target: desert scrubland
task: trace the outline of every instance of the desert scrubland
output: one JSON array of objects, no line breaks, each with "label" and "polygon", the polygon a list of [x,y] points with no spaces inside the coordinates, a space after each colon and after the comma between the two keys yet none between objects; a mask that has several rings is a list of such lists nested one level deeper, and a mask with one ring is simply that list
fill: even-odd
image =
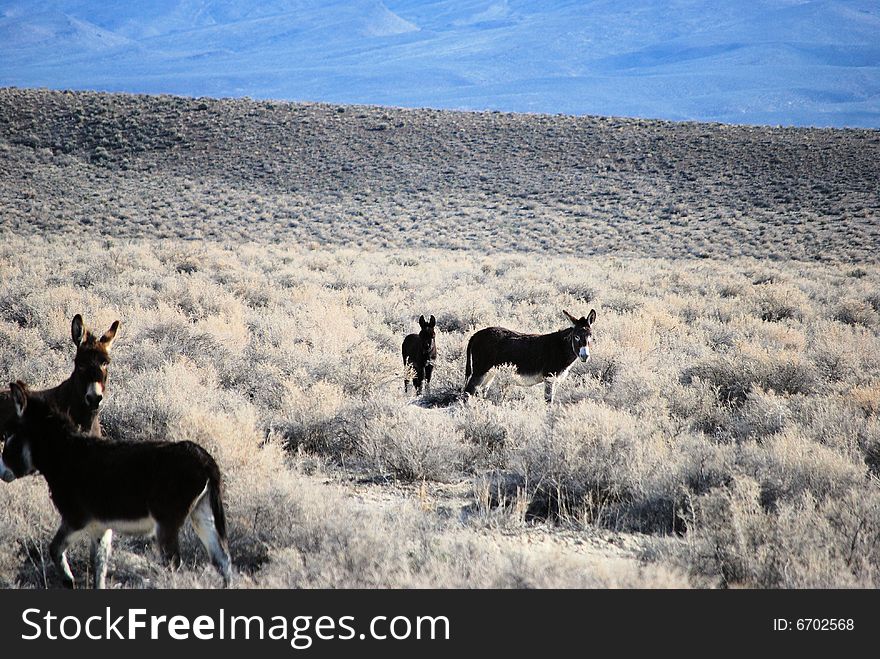
[{"label": "desert scrubland", "polygon": [[[120,319],[102,420],[107,436],[124,440],[191,439],[211,450],[224,472],[230,544],[238,587],[639,587],[875,587],[880,585],[880,192],[880,135],[875,131],[740,127],[609,118],[520,115],[15,90],[0,95],[0,377],[49,387],[71,370],[70,318],[78,312],[96,329]],[[508,368],[484,397],[462,401],[465,345],[472,331],[492,324],[539,333],[566,327],[562,308],[579,315],[597,309],[591,362],[575,366],[550,407],[540,387],[521,387]],[[59,584],[46,550],[58,517],[40,476],[0,485],[0,585],[34,587]],[[145,539],[118,540],[107,581],[117,587],[217,586],[219,581],[191,531],[183,541],[184,569],[167,572]],[[400,344],[422,313],[438,318],[438,360],[430,395],[404,396]],[[88,549],[84,542],[73,550],[73,571],[86,583]]]}]

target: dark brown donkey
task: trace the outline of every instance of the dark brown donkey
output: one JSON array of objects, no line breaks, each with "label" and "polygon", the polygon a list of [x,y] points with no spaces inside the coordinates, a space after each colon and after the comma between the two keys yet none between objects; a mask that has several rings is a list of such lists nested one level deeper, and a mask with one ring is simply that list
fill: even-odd
[{"label": "dark brown donkey", "polygon": [[163,557],[175,568],[180,564],[178,534],[187,517],[227,586],[231,575],[219,468],[209,453],[193,442],[109,442],[77,431],[70,419],[39,397],[28,394],[24,384],[18,381],[9,387],[15,413],[2,430],[5,442],[0,460],[0,478],[8,482],[38,471],[45,477],[53,501],[61,516],[60,527],[50,545],[50,554],[66,587],[73,587],[74,581],[66,556],[66,550],[79,534],[87,534],[93,541],[92,559],[95,588],[104,587],[110,546],[104,542],[107,530],[143,535],[156,534]]},{"label": "dark brown donkey", "polygon": [[[54,388],[33,392],[32,396],[39,396],[64,413],[69,415],[79,430],[99,437],[102,433],[99,418],[99,409],[106,391],[110,359],[109,352],[120,324],[117,319],[102,336],[97,337],[85,328],[81,314],[76,314],[72,320],[71,329],[72,340],[76,347],[73,372],[70,377]],[[13,414],[12,402],[4,391],[0,396],[0,423]]]},{"label": "dark brown donkey", "polygon": [[[410,334],[405,337],[402,346],[403,366],[412,368],[414,372],[412,382],[417,395],[421,395],[423,382],[428,392],[430,389],[430,383],[436,357],[435,329],[436,321],[432,314],[427,322],[423,315],[418,318],[421,329],[418,334]],[[408,392],[409,379],[404,376],[404,391]]]},{"label": "dark brown donkey", "polygon": [[545,386],[545,399],[551,404],[558,385],[567,375],[574,361],[579,357],[583,363],[589,359],[592,336],[591,327],[596,317],[596,311],[592,309],[587,317],[576,318],[564,310],[564,315],[571,321],[572,326],[552,333],[541,335],[520,333],[500,327],[485,328],[472,335],[467,345],[465,374],[466,378],[465,393],[473,395],[481,385],[486,391],[494,378],[494,374],[485,381],[492,368],[505,364],[513,365],[518,375],[529,384],[536,384],[543,381]]}]

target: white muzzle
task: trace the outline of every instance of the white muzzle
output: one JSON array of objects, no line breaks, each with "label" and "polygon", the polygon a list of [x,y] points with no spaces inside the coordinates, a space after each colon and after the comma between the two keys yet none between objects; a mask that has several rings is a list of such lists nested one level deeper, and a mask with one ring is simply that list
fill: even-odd
[{"label": "white muzzle", "polygon": [[584,346],[579,349],[578,356],[582,362],[587,362],[590,357],[590,353],[588,348]]},{"label": "white muzzle", "polygon": [[99,382],[94,382],[89,384],[86,390],[85,399],[87,404],[91,409],[96,410],[100,406],[103,396],[103,385]]}]

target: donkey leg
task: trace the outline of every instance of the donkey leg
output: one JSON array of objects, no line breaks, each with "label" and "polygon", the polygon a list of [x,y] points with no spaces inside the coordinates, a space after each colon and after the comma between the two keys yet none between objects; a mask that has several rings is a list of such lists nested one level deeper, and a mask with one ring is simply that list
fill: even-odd
[{"label": "donkey leg", "polygon": [[548,404],[552,404],[553,400],[555,396],[556,382],[556,378],[544,378],[544,394],[545,400]]},{"label": "donkey leg", "polygon": [[474,372],[468,380],[465,386],[464,393],[471,395],[475,395],[478,389],[482,384],[486,377],[487,373],[482,373]]},{"label": "donkey leg", "polygon": [[66,588],[74,588],[74,579],[67,559],[66,552],[72,541],[76,532],[63,520],[56,534],[50,544],[49,550],[52,560],[61,576],[63,586]]},{"label": "donkey leg", "polygon": [[181,562],[178,533],[179,533],[180,524],[166,523],[159,523],[157,526],[157,539],[162,556],[167,566],[174,570],[179,569]]},{"label": "donkey leg", "polygon": [[425,373],[424,371],[424,367],[420,367],[416,369],[415,377],[413,379],[413,384],[416,391],[416,395],[420,396],[422,393],[422,387],[424,380]]},{"label": "donkey leg", "polygon": [[190,514],[190,520],[194,530],[208,553],[214,566],[223,578],[224,588],[229,585],[231,574],[230,558],[227,547],[217,530],[209,496],[205,492]]},{"label": "donkey leg", "polygon": [[106,577],[109,559],[112,548],[113,533],[112,529],[106,529],[102,534],[93,537],[91,543],[91,561],[93,572],[93,588],[98,589],[104,589],[106,586]]},{"label": "donkey leg", "polygon": [[430,362],[425,365],[425,388],[428,393],[430,393],[431,387],[431,378],[434,367]]}]

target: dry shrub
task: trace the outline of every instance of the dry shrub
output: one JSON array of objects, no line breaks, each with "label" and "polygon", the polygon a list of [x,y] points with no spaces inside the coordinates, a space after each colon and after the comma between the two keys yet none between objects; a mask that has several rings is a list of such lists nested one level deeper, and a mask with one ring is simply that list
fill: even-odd
[{"label": "dry shrub", "polygon": [[731,430],[734,436],[741,440],[746,439],[756,439],[760,440],[780,432],[784,429],[790,417],[790,413],[786,397],[776,395],[772,392],[768,392],[758,387],[749,392],[741,408],[737,410],[731,423]]},{"label": "dry shrub", "polygon": [[708,383],[718,390],[719,399],[726,404],[738,407],[744,403],[755,386],[780,393],[795,394],[808,394],[813,392],[818,383],[818,372],[813,363],[797,353],[788,351],[775,354],[744,347],[734,354],[721,354],[687,367],[683,370],[681,378],[684,384],[692,384],[698,379]]},{"label": "dry shrub", "polygon": [[768,511],[761,504],[761,489],[756,481],[739,476],[730,487],[717,489],[694,500],[694,531],[688,542],[687,561],[693,573],[705,576],[723,586],[802,588],[853,587],[876,587],[880,579],[880,545],[876,542],[880,529],[880,494],[872,487],[855,486],[834,500],[818,499],[808,492],[780,505],[776,511]]},{"label": "dry shrub", "polygon": [[707,385],[716,391],[720,401],[728,405],[735,405],[744,402],[755,380],[755,375],[749,370],[749,365],[741,360],[727,355],[721,355],[685,368],[682,374],[682,383],[688,385],[696,385],[700,387]]},{"label": "dry shrub", "polygon": [[790,402],[791,414],[791,431],[807,440],[826,446],[856,463],[863,462],[865,448],[876,433],[878,420],[863,416],[852,401],[841,395],[829,395],[821,398],[792,398]]},{"label": "dry shrub", "polygon": [[761,485],[761,501],[768,508],[775,506],[781,501],[793,501],[806,491],[818,499],[835,498],[865,479],[864,465],[859,465],[829,447],[810,441],[791,431],[767,438],[761,446],[751,445],[744,446],[739,460],[745,473],[753,474]]},{"label": "dry shrub", "polygon": [[875,417],[880,415],[880,382],[874,385],[855,387],[850,390],[849,396],[862,412],[868,417]]},{"label": "dry shrub", "polygon": [[505,401],[498,403],[479,398],[470,398],[466,403],[453,410],[453,419],[465,445],[464,461],[466,470],[478,473],[482,470],[506,469],[510,464],[511,458],[523,447],[527,446],[546,433],[546,407],[542,401]]},{"label": "dry shrub", "polygon": [[219,418],[230,423],[230,436],[235,437],[240,428],[233,420],[239,417],[248,417],[253,423],[254,411],[236,393],[220,389],[215,371],[208,367],[199,367],[186,358],[164,365],[157,370],[134,374],[127,380],[126,387],[114,392],[102,415],[102,421],[113,430],[113,438],[138,441],[175,437],[185,422],[191,427],[199,426],[190,419],[197,418],[206,419]]},{"label": "dry shrub", "polygon": [[[57,514],[49,496],[48,488],[42,477],[28,477],[3,485],[0,489],[0,504],[3,510],[3,519],[0,525],[0,583],[5,588],[21,586],[46,587],[55,582],[55,572],[48,551],[48,542],[57,529]],[[83,552],[78,545],[70,551],[71,563],[82,561],[87,552]]]},{"label": "dry shrub", "polygon": [[630,414],[599,404],[584,401],[561,410],[555,414],[551,432],[523,447],[514,463],[525,477],[532,490],[532,514],[579,517],[614,527],[636,529],[645,531],[670,530],[677,527],[679,510],[691,467],[690,460],[668,433],[669,429],[659,426],[646,426]]},{"label": "dry shrub", "polygon": [[463,440],[471,449],[466,462],[475,470],[504,468],[507,464],[509,451],[513,442],[508,442],[508,426],[506,416],[498,406],[483,400],[473,400],[456,415],[456,426],[460,431]]},{"label": "dry shrub", "polygon": [[688,581],[676,570],[653,566],[640,566],[630,561],[593,561],[561,553],[558,549],[507,545],[489,541],[468,531],[428,521],[415,505],[398,506],[393,510],[375,510],[332,494],[300,489],[300,505],[290,538],[280,545],[284,548],[272,552],[266,564],[253,578],[263,586],[288,588],[305,587],[451,587],[455,588],[640,587],[683,587]]},{"label": "dry shrub", "polygon": [[669,383],[664,374],[659,373],[644,364],[640,359],[623,354],[615,363],[615,376],[603,394],[604,401],[613,407],[650,418],[662,416],[665,410],[666,402],[662,395]]},{"label": "dry shrub", "polygon": [[463,450],[461,436],[449,416],[442,410],[432,410],[411,406],[373,405],[373,409],[359,420],[353,419],[351,425],[355,451],[366,463],[369,468],[383,474],[389,473],[406,480],[448,480],[461,471]]},{"label": "dry shrub", "polygon": [[581,304],[585,304],[596,300],[600,295],[599,289],[591,283],[584,280],[582,275],[573,273],[571,274],[563,275],[556,280],[556,285],[559,292],[572,298],[574,302]]},{"label": "dry shrub", "polygon": [[791,319],[801,321],[809,314],[811,307],[808,299],[801,290],[789,284],[771,282],[755,284],[749,294],[747,303],[750,307],[753,314],[764,321],[777,322]]},{"label": "dry shrub", "polygon": [[806,350],[815,363],[820,376],[831,383],[847,383],[865,386],[871,386],[880,380],[880,337],[874,332],[858,326],[849,326],[829,321],[820,321],[809,328],[809,339]]},{"label": "dry shrub", "polygon": [[343,411],[348,404],[341,388],[336,384],[320,381],[306,388],[288,382],[279,416],[283,420],[275,423],[273,427],[284,439],[286,447],[293,450],[303,450],[339,458],[349,453],[353,448],[345,431]]},{"label": "dry shrub", "polygon": [[871,304],[868,300],[861,300],[852,298],[848,298],[841,301],[834,310],[832,315],[833,319],[849,325],[857,325],[869,328],[877,328],[880,324],[880,314]]},{"label": "dry shrub", "polygon": [[672,384],[663,392],[668,401],[669,411],[673,419],[677,419],[687,428],[714,437],[721,437],[728,431],[734,411],[728,404],[722,404],[720,396],[720,387],[694,375],[686,386],[677,382]]}]

